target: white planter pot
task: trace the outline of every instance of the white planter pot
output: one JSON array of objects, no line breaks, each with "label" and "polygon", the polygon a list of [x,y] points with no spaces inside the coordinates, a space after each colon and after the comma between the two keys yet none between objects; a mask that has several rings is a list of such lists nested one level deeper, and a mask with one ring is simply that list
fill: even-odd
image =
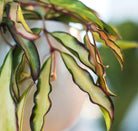
[{"label": "white planter pot", "polygon": [[[78,116],[80,112],[84,102],[86,93],[84,93],[73,83],[72,78],[61,59],[58,53],[57,55],[57,80],[51,83],[52,85],[52,92],[50,96],[52,102],[52,106],[50,111],[49,112],[46,117],[45,126],[45,131],[61,131],[67,128],[72,125]],[[47,21],[46,24],[48,31],[63,31],[71,33],[77,37],[79,38],[79,31],[62,23],[51,21]],[[31,109],[33,106],[33,92],[35,92],[34,88],[30,93],[28,99],[27,97],[27,102],[24,114],[23,131],[30,131],[29,118],[31,113]],[[49,53],[49,47],[44,36],[42,36],[39,40],[35,41],[41,57],[40,58],[42,63],[42,61],[44,56],[48,55]],[[42,27],[42,22],[40,21],[28,21],[28,24],[32,27]],[[1,46],[3,57],[6,53],[8,49],[8,46],[2,44]],[[59,44],[55,41],[55,40],[51,38],[51,42],[55,45]],[[4,59],[0,57],[1,61]],[[59,48],[64,48],[60,46]]]}]

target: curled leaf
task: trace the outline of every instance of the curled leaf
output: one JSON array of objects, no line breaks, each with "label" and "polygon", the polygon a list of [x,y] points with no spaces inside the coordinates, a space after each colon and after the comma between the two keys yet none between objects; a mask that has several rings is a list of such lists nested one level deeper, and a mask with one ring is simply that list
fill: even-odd
[{"label": "curled leaf", "polygon": [[17,72],[23,58],[23,53],[24,55],[23,49],[22,51],[20,47],[16,47],[13,51],[13,64],[12,79],[12,89],[14,96],[15,100],[18,101],[19,99],[19,95],[20,97],[19,93],[19,89],[17,83]]},{"label": "curled leaf", "polygon": [[91,26],[93,31],[97,33],[98,33],[99,37],[103,40],[105,41],[106,47],[107,45],[110,49],[111,47],[112,52],[113,51],[117,58],[120,63],[122,70],[123,68],[124,62],[123,55],[122,55],[120,47],[117,45],[116,44],[113,40],[110,39],[108,35],[104,30],[98,29],[94,26]]},{"label": "curled leaf", "polygon": [[108,37],[112,40],[115,41],[121,38],[121,37],[116,27],[113,26],[105,23],[105,22],[102,21],[104,28],[104,30],[108,33]]},{"label": "curled leaf", "polygon": [[42,130],[44,126],[44,122],[46,115],[49,110],[51,106],[51,102],[49,98],[49,93],[51,92],[50,77],[51,71],[52,59],[53,58],[49,57],[42,67],[38,81],[37,87],[37,91],[34,96],[34,101],[35,105],[33,109],[31,117],[31,121],[30,122],[32,131],[40,131]]},{"label": "curled leaf", "polygon": [[9,3],[8,4],[8,5],[6,9],[7,9],[7,15],[10,21],[12,21],[14,25],[14,28],[16,32],[17,33],[23,37],[23,38],[31,40],[38,39],[40,36],[36,34],[34,34],[26,23],[24,19],[20,5],[18,2],[11,2]]},{"label": "curled leaf", "polygon": [[94,46],[95,45],[92,45],[89,39],[88,34],[86,34],[86,36],[84,38],[85,45],[86,45],[90,53],[90,58],[89,56],[90,61],[95,67],[95,71],[98,76],[98,81],[101,87],[101,89],[102,87],[104,91],[108,94],[112,96],[117,96],[111,92],[108,88],[106,81],[106,79],[104,75],[104,68],[102,64],[100,63],[99,58],[97,55],[96,51],[94,50],[96,50]]},{"label": "curled leaf", "polygon": [[74,82],[76,84],[80,87],[80,89],[87,93],[88,93],[89,96],[91,101],[96,104],[99,105],[102,110],[103,114],[105,118],[107,127],[107,131],[109,131],[111,127],[113,120],[114,115],[112,114],[114,114],[113,105],[111,99],[109,97],[99,86],[95,85],[91,76],[87,71],[78,66],[74,58],[70,55],[66,53],[61,52],[61,55],[64,62],[67,68],[71,74]]},{"label": "curled leaf", "polygon": [[34,81],[38,78],[40,70],[40,61],[37,49],[33,41],[32,41],[25,39],[16,33],[13,28],[9,25],[8,26],[9,30],[17,44],[21,47],[24,52],[29,64],[31,71],[31,75]]}]

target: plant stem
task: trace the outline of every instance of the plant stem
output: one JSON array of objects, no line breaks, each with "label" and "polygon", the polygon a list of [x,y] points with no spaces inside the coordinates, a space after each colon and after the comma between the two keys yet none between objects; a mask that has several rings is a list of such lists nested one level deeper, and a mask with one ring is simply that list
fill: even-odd
[{"label": "plant stem", "polygon": [[51,79],[52,77],[51,81],[55,81],[57,77],[56,75],[57,67],[56,62],[57,64],[56,59],[56,52],[54,52],[56,51],[52,52],[52,57],[54,61],[54,65],[53,72],[51,74]]},{"label": "plant stem", "polygon": [[50,51],[53,52],[55,49],[50,40],[47,32],[45,22],[45,18],[44,17],[42,18],[43,24],[43,30],[48,43],[50,47]]},{"label": "plant stem", "polygon": [[100,54],[98,50],[94,36],[92,30],[90,28],[90,30],[93,40],[96,52],[99,59],[101,65],[102,64],[103,66],[103,63],[101,59]]}]

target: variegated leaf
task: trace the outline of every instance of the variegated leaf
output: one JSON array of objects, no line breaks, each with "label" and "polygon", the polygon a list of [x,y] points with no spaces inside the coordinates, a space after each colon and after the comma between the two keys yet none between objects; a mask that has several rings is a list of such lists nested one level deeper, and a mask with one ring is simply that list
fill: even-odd
[{"label": "variegated leaf", "polygon": [[11,82],[12,66],[12,51],[9,51],[1,68],[0,77],[0,130],[3,131],[17,131],[17,127],[18,128],[16,121],[17,123],[16,116],[16,109],[14,101],[11,94]]},{"label": "variegated leaf", "polygon": [[78,66],[74,58],[70,55],[66,53],[63,53],[62,51],[61,55],[64,62],[67,68],[71,74],[74,82],[76,84],[80,87],[80,89],[87,93],[88,93],[89,96],[91,101],[96,104],[99,105],[102,110],[104,116],[106,121],[107,131],[109,131],[111,127],[113,120],[114,114],[113,116],[114,112],[113,105],[111,100],[109,96],[98,86],[94,84],[93,80],[89,73],[85,70]]},{"label": "variegated leaf", "polygon": [[25,91],[21,97],[19,103],[18,101],[17,110],[17,115],[18,119],[19,131],[22,131],[23,118],[25,105],[28,94],[32,86],[32,83]]},{"label": "variegated leaf", "polygon": [[9,25],[8,26],[9,30],[17,44],[21,47],[24,52],[27,59],[28,60],[31,71],[31,75],[34,81],[38,78],[40,70],[40,61],[37,49],[33,41],[32,41],[25,39],[16,33],[13,28]]},{"label": "variegated leaf", "polygon": [[7,15],[10,21],[12,21],[14,25],[14,28],[16,32],[17,33],[23,37],[23,38],[31,40],[38,39],[40,36],[36,34],[34,34],[26,23],[23,15],[22,12],[20,5],[18,2],[11,2],[7,4],[10,6],[7,6]]},{"label": "variegated leaf", "polygon": [[64,0],[66,1],[60,0],[49,0],[50,2],[51,3],[55,5],[60,7],[61,9],[61,7],[71,12],[75,15],[75,14],[79,16],[83,19],[87,21],[87,22],[91,22],[90,21],[97,24],[98,25],[102,28],[103,28],[103,25],[101,21],[97,16],[98,15],[94,13],[96,12],[94,12],[86,6],[80,1],[76,0]]},{"label": "variegated leaf", "polygon": [[32,112],[31,119],[31,127],[32,131],[41,131],[43,129],[44,125],[45,118],[47,113],[49,110],[51,106],[51,102],[49,98],[49,93],[51,92],[50,77],[51,71],[52,59],[53,58],[49,57],[42,67],[38,81],[37,88],[37,92],[35,93],[34,100],[35,105]]},{"label": "variegated leaf", "polygon": [[19,89],[17,83],[17,71],[20,65],[23,58],[23,53],[24,55],[23,49],[22,51],[20,47],[16,47],[13,52],[13,64],[12,79],[12,89],[14,96],[15,101],[17,102],[18,101],[20,96],[19,93]]},{"label": "variegated leaf", "polygon": [[113,51],[117,58],[120,63],[121,67],[122,68],[123,68],[124,62],[124,60],[120,47],[117,45],[116,44],[113,40],[110,39],[107,33],[103,30],[98,29],[94,26],[91,26],[93,31],[97,33],[98,33],[99,37],[103,40],[104,40],[104,41],[107,47],[108,45],[109,49],[110,47],[112,51]]},{"label": "variegated leaf", "polygon": [[67,33],[63,32],[54,32],[50,33],[53,37],[59,41],[59,43],[61,43],[66,48],[74,55],[78,58],[79,58],[81,62],[90,68],[94,71],[95,71],[95,66],[90,63],[89,60],[89,51],[85,48],[84,44],[79,41],[74,37]]},{"label": "variegated leaf", "polygon": [[86,36],[84,38],[85,45],[86,45],[90,53],[90,58],[89,56],[90,61],[95,67],[95,71],[98,76],[98,81],[100,85],[106,93],[112,96],[117,96],[111,92],[108,88],[106,81],[106,79],[104,75],[104,68],[97,55],[96,50],[94,46],[95,45],[92,45],[89,39],[88,34],[86,34]]}]

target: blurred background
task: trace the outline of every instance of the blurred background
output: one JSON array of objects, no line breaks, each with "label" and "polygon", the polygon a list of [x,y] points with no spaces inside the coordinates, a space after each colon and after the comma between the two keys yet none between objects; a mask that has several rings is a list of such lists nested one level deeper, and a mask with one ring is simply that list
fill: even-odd
[{"label": "blurred background", "polygon": [[[110,68],[107,69],[107,78],[109,87],[113,92],[119,96],[119,97],[113,99],[115,106],[115,118],[112,130],[110,131],[138,131],[138,49],[133,48],[131,49],[124,49],[123,51],[125,62],[124,70],[122,71],[121,72],[120,66],[118,62],[110,50],[106,48],[99,48],[101,54],[105,65],[110,65]],[[108,23],[116,26],[120,32],[121,35],[124,40],[138,42],[138,0],[80,0],[84,3],[89,7],[97,11],[100,15],[102,19],[103,20]],[[98,107],[97,106],[90,103],[87,99],[82,110],[79,118],[70,129],[65,130],[68,131],[106,131],[106,130],[103,118],[101,113]]]}]

